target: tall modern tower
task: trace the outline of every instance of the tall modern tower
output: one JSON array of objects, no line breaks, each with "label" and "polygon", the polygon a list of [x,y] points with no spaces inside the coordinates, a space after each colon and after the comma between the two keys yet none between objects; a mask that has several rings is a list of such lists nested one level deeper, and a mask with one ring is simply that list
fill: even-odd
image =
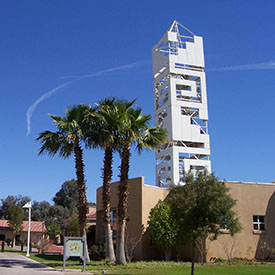
[{"label": "tall modern tower", "polygon": [[206,84],[204,68],[205,66],[204,62],[203,41],[202,37],[197,36],[182,25],[175,20],[169,29],[158,43],[153,48],[153,65],[155,113],[155,124],[160,124],[168,130],[170,143],[161,150],[157,151],[156,156],[157,163],[156,172],[157,186],[163,186],[167,184],[177,185],[185,183],[184,172],[190,171],[195,173],[199,171],[207,170],[211,173],[211,163],[209,159],[210,153],[210,146],[207,121],[208,121],[208,114]]}]

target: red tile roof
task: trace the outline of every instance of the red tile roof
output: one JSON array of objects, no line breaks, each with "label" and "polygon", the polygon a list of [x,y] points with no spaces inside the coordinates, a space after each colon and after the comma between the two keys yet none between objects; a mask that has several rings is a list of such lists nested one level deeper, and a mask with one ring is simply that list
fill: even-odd
[{"label": "red tile roof", "polygon": [[96,220],[96,211],[86,214],[87,219],[92,219]]},{"label": "red tile roof", "polygon": [[[92,221],[90,220],[96,221],[96,210],[95,210],[91,211],[92,212],[86,214],[86,217],[89,222],[89,220]],[[70,217],[64,220],[64,224],[66,225],[71,221],[72,217]]]},{"label": "red tile roof", "polygon": [[[41,232],[41,233],[46,231],[46,228],[43,222],[39,221],[31,221],[31,232]],[[7,220],[0,220],[0,230],[8,230],[10,229]],[[28,221],[23,221],[23,232],[27,232],[28,230]]]}]

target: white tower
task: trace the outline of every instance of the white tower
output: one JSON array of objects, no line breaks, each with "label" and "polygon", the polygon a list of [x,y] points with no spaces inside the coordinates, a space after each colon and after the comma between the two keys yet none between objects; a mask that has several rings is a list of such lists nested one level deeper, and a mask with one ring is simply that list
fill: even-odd
[{"label": "white tower", "polygon": [[197,36],[175,20],[170,28],[164,35],[157,45],[153,47],[153,65],[154,87],[155,115],[155,124],[160,124],[168,130],[170,143],[163,150],[159,150],[156,154],[157,165],[156,170],[156,180],[158,186],[163,186],[167,184],[179,185],[185,183],[184,172],[190,171],[195,172],[205,170],[211,171],[209,134],[207,125],[208,117],[206,86],[204,67],[203,41],[202,37]]}]

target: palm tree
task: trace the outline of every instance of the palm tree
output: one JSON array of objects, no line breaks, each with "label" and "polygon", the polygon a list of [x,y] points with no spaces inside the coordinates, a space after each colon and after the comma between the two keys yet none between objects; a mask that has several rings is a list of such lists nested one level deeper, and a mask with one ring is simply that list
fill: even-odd
[{"label": "palm tree", "polygon": [[130,148],[132,144],[136,144],[137,148],[140,153],[143,148],[151,149],[155,149],[168,142],[166,130],[158,126],[150,128],[149,123],[151,115],[142,114],[142,110],[140,108],[136,109],[130,108],[125,113],[123,123],[123,125],[120,130],[120,135],[121,149],[120,154],[121,158],[119,190],[118,213],[117,243],[117,253],[116,262],[119,264],[126,264],[125,253],[125,230],[127,214],[128,196],[128,176],[130,164]]},{"label": "palm tree", "polygon": [[[83,124],[85,114],[92,109],[87,105],[78,105],[67,109],[65,117],[50,115],[49,116],[53,119],[58,130],[56,132],[46,131],[42,132],[36,140],[40,140],[42,145],[39,152],[40,155],[46,152],[52,157],[58,153],[60,157],[67,158],[73,154],[74,154],[78,189],[78,210],[79,214],[80,236],[86,237],[86,218],[87,208],[86,187],[84,175],[83,150],[80,143],[85,140],[85,132],[88,128]],[[87,259],[89,262],[89,253],[87,253]]]},{"label": "palm tree", "polygon": [[103,202],[103,220],[105,228],[106,240],[106,256],[111,262],[115,262],[115,256],[113,242],[111,225],[110,216],[111,209],[110,208],[110,186],[113,173],[112,165],[113,161],[113,156],[114,150],[117,150],[118,138],[118,132],[125,113],[129,108],[133,105],[134,101],[130,102],[119,100],[113,97],[100,101],[97,110],[98,122],[95,127],[93,127],[88,138],[88,145],[91,147],[99,147],[104,149],[104,165],[102,178],[103,178],[102,200]]}]

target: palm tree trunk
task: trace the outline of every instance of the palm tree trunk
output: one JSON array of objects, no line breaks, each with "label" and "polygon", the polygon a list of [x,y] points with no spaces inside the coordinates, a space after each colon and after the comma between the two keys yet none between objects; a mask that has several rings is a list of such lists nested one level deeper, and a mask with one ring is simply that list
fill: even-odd
[{"label": "palm tree trunk", "polygon": [[118,222],[117,233],[117,243],[116,250],[117,248],[116,259],[116,263],[119,264],[126,264],[125,249],[125,228],[126,220],[122,220],[124,221]]},{"label": "palm tree trunk", "polygon": [[121,155],[120,178],[119,190],[118,213],[118,217],[117,240],[117,252],[116,263],[121,264],[126,264],[125,251],[125,230],[127,214],[128,196],[128,179],[129,167],[130,153],[129,146],[130,145],[126,144],[123,146],[123,150]]},{"label": "palm tree trunk", "polygon": [[103,216],[103,220],[105,224],[106,240],[106,258],[110,260],[111,262],[115,262],[115,256],[113,242],[112,236],[112,232],[110,220],[110,187],[112,175],[112,171],[113,153],[112,147],[106,147],[105,152],[104,160],[103,181],[103,189],[102,196],[104,213]]},{"label": "palm tree trunk", "polygon": [[[86,221],[87,207],[86,188],[84,176],[83,150],[80,146],[79,141],[77,138],[74,142],[74,146],[75,164],[77,180],[78,190],[78,206],[79,218],[80,232],[80,236],[85,237],[86,239],[87,240],[86,232]],[[87,242],[86,240],[86,249],[87,253],[86,254],[87,262],[91,262],[90,261],[89,255],[87,247]]]}]

